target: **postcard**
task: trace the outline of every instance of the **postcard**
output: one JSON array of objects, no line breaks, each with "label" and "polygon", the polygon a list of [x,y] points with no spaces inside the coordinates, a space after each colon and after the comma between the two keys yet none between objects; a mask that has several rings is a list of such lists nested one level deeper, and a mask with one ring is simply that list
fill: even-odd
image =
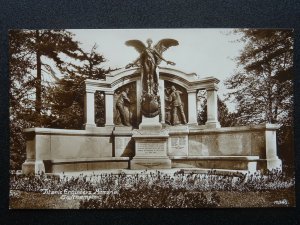
[{"label": "postcard", "polygon": [[295,207],[294,143],[293,132],[293,56],[294,37],[292,29],[129,29],[9,30],[10,108],[10,209],[95,209],[118,208],[210,208]]}]

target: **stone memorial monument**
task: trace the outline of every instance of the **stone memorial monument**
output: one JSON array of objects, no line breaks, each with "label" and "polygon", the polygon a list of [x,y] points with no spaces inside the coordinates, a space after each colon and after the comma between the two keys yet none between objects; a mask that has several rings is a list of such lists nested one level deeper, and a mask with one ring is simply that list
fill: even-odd
[{"label": "stone memorial monument", "polygon": [[[76,130],[41,128],[30,128],[25,130],[27,158],[21,167],[24,174],[43,172],[50,173],[74,171],[113,169],[145,169],[198,168],[232,170],[246,170],[251,171],[271,169],[281,169],[281,160],[277,157],[276,136],[276,130],[280,127],[275,124],[266,124],[237,127],[221,127],[218,121],[217,96],[219,80],[213,77],[198,77],[195,73],[190,74],[174,69],[175,63],[164,59],[163,54],[168,48],[180,45],[175,39],[162,39],[152,47],[152,39],[147,39],[147,45],[138,40],[127,41],[126,45],[134,47],[139,53],[139,57],[132,63],[128,64],[125,68],[114,71],[107,75],[105,80],[85,80],[85,122],[83,130]],[[197,118],[197,92],[206,90],[207,110],[207,122],[203,125],[198,125]],[[103,93],[105,102],[104,126],[98,128],[95,122],[95,95],[98,91]],[[159,67],[161,61],[165,61],[170,67]]]},{"label": "stone memorial monument", "polygon": [[135,157],[130,161],[130,169],[157,168],[171,168],[171,161],[167,155],[168,130],[163,129],[160,121],[161,107],[161,97],[164,90],[160,88],[159,79],[159,70],[158,66],[162,60],[168,64],[175,65],[175,63],[164,59],[162,53],[172,46],[177,46],[178,42],[173,39],[162,39],[152,48],[152,39],[147,39],[147,48],[140,40],[131,40],[126,42],[126,45],[135,47],[136,50],[140,53],[140,57],[132,63],[126,66],[127,69],[135,65],[141,69],[142,93],[140,105],[142,117],[142,121],[138,129],[133,131],[133,138],[135,142]]}]

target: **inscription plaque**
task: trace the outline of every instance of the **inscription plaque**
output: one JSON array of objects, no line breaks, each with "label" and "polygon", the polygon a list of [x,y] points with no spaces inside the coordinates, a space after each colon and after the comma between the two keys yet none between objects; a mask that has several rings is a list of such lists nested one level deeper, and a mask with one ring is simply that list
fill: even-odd
[{"label": "inscription plaque", "polygon": [[169,149],[168,151],[169,155],[174,156],[183,156],[188,154],[188,138],[185,134],[185,136],[173,136],[169,138]]},{"label": "inscription plaque", "polygon": [[[161,124],[157,123],[159,119],[157,115],[157,118],[150,118],[149,120],[143,121],[145,122],[141,129],[137,130],[134,130],[133,134],[133,138],[135,142],[135,155],[130,162],[130,169],[145,169],[149,168],[154,169],[171,169],[171,160],[167,155],[168,139],[169,135],[167,130],[161,128]],[[155,125],[159,124],[160,126]]]},{"label": "inscription plaque", "polygon": [[161,142],[162,143],[158,142],[153,143],[151,142],[139,142],[136,147],[137,147],[136,151],[137,155],[142,156],[140,155],[147,156],[157,156],[164,155],[165,153],[165,143]]}]

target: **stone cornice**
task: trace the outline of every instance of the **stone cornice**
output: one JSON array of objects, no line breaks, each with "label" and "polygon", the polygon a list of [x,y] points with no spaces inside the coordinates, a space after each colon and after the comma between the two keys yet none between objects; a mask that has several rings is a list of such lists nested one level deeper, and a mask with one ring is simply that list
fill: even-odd
[{"label": "stone cornice", "polygon": [[[214,77],[205,77],[198,80],[197,74],[193,73],[189,74],[176,69],[175,68],[159,67],[159,73],[160,79],[168,81],[177,83],[185,88],[189,91],[194,91],[202,89],[213,90],[219,89],[217,84],[221,81]],[[104,91],[115,91],[119,87],[129,83],[134,82],[141,79],[140,72],[140,68],[133,68],[129,69],[122,69],[111,72],[110,74],[106,76],[106,80],[94,80],[88,79],[85,81],[86,89],[90,92],[94,90],[95,91],[99,90]]]}]

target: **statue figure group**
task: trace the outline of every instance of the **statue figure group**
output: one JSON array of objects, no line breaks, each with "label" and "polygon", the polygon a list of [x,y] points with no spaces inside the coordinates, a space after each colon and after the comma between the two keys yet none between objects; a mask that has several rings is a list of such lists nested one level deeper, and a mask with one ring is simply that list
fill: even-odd
[{"label": "statue figure group", "polygon": [[[177,46],[179,41],[172,39],[162,39],[152,48],[152,39],[147,39],[147,47],[140,40],[130,40],[125,43],[128,46],[132,46],[139,52],[140,56],[134,62],[127,65],[126,68],[135,67],[141,67],[142,81],[141,111],[141,112],[144,117],[154,117],[160,114],[161,110],[161,100],[158,92],[159,80],[157,68],[161,61],[165,61],[169,65],[174,65],[176,64],[163,58],[162,53],[172,46]],[[166,117],[166,122],[173,125],[186,124],[186,119],[183,108],[183,104],[181,100],[181,92],[173,86],[167,92],[167,96],[165,99],[169,106],[170,111],[172,115],[169,119]],[[124,126],[130,126],[130,112],[129,107],[131,102],[128,96],[129,92],[129,88],[126,88],[118,97],[116,101],[116,110],[120,116],[121,122]],[[177,114],[180,113],[180,120]]]},{"label": "statue figure group", "polygon": [[144,43],[138,40],[130,40],[126,42],[126,45],[134,47],[140,54],[140,57],[132,63],[129,64],[125,67],[128,68],[135,66],[140,67],[142,72],[142,95],[141,110],[142,114],[146,117],[154,117],[160,114],[160,100],[158,90],[158,81],[157,66],[163,61],[171,65],[175,65],[175,62],[168,61],[163,58],[162,53],[170,47],[179,45],[177,40],[171,39],[163,39],[158,42],[153,48],[152,45],[152,40],[148,38],[147,43],[147,48]]},{"label": "statue figure group", "polygon": [[[176,125],[181,124],[185,124],[187,123],[184,111],[183,104],[181,98],[182,92],[178,90],[176,90],[175,86],[171,86],[171,89],[166,89],[166,94],[167,94],[165,99],[168,106],[166,108],[169,112],[165,119],[167,124]],[[178,111],[180,115],[180,119],[178,116]]]},{"label": "statue figure group", "polygon": [[129,92],[129,88],[126,88],[124,92],[123,90],[120,95],[118,97],[116,103],[116,109],[119,114],[121,121],[121,123],[125,126],[131,126],[130,121],[130,111],[128,106],[129,106],[131,102],[128,96]]}]

